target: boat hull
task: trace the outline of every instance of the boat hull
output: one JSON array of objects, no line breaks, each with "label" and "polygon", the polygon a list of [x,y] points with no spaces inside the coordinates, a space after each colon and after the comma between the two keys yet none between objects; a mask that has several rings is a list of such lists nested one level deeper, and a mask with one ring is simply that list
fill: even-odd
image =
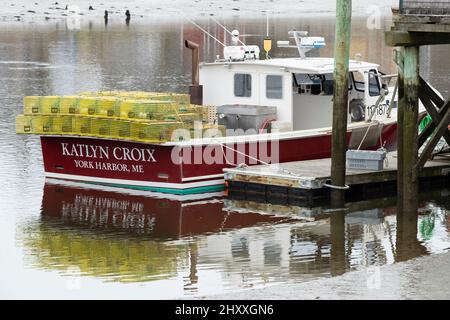
[{"label": "boat hull", "polygon": [[[223,169],[243,164],[250,165],[259,164],[267,158],[270,163],[317,159],[331,157],[331,131],[324,134],[283,138],[276,141],[277,145],[273,148],[274,141],[251,141],[235,143],[190,146],[185,144],[164,145],[140,143],[117,140],[62,136],[41,136],[41,142],[46,177],[52,178],[85,182],[102,185],[175,194],[190,194],[220,191],[224,189]],[[396,123],[380,127],[377,135],[361,147],[365,149],[377,149],[380,144],[380,129],[383,142],[395,148]],[[347,145],[351,148],[357,148],[365,128],[347,133]],[[244,155],[252,155],[256,150],[256,156],[250,157]],[[261,156],[262,148],[265,154]],[[277,152],[276,158],[272,153]]]}]

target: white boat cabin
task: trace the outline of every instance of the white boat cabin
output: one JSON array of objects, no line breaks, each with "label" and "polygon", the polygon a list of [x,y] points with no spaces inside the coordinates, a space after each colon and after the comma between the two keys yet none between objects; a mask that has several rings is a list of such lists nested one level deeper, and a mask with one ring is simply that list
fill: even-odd
[{"label": "white boat cabin", "polygon": [[[200,63],[200,83],[203,87],[203,104],[216,106],[230,104],[266,106],[277,107],[277,121],[292,130],[303,130],[315,128],[330,127],[332,122],[334,58],[309,58],[304,56],[301,51],[300,57],[258,60],[258,58],[224,59],[209,63]],[[378,70],[378,64],[352,60],[349,64],[349,111],[348,122],[359,122],[368,119],[374,108],[382,90],[381,75]],[[376,114],[378,119],[386,117],[390,98],[387,94],[386,101],[378,105]]]}]

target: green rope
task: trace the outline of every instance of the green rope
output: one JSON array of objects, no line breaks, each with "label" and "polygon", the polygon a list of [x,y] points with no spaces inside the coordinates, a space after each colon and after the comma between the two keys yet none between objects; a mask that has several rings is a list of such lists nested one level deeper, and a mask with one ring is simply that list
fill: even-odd
[{"label": "green rope", "polygon": [[419,131],[422,132],[432,120],[431,116],[427,114],[422,120],[419,125]]}]

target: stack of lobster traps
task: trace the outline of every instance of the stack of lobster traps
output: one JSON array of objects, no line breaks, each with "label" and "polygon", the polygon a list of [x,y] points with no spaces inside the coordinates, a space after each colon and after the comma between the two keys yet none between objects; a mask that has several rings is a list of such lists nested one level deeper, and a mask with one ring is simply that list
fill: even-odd
[{"label": "stack of lobster traps", "polygon": [[223,127],[208,123],[208,107],[190,104],[190,98],[188,94],[145,92],[132,92],[106,91],[104,92],[84,92],[74,96],[28,96],[24,98],[24,113],[16,117],[16,132],[20,134],[59,135],[68,135],[94,137],[152,143],[162,143],[175,140],[186,139],[186,134],[173,134],[181,128],[190,131],[189,137],[193,136],[194,127],[198,127],[199,122],[203,128],[217,129],[221,136],[225,131]]}]

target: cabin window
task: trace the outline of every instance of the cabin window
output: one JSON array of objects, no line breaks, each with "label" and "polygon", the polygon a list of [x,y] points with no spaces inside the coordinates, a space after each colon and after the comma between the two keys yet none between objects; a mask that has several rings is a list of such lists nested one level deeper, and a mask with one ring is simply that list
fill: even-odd
[{"label": "cabin window", "polygon": [[[334,76],[333,73],[330,73],[322,75],[323,78],[322,83],[322,90],[324,95],[333,95],[334,91],[334,79],[333,81]],[[349,92],[353,88],[351,75],[349,73],[348,84],[348,88]]]},{"label": "cabin window", "polygon": [[318,95],[321,93],[322,89],[321,83],[322,79],[320,75],[314,74],[305,74],[295,73],[293,79],[294,77],[294,85],[297,89],[297,93],[300,94],[307,94]]},{"label": "cabin window", "polygon": [[282,99],[283,97],[283,77],[278,75],[267,75],[266,78],[266,97],[269,99]]},{"label": "cabin window", "polygon": [[237,97],[251,97],[251,92],[252,88],[251,81],[252,83],[252,78],[250,74],[242,74],[238,73],[234,75],[234,95]]},{"label": "cabin window", "polygon": [[364,92],[365,90],[365,83],[364,76],[362,73],[358,72],[352,72],[352,76],[354,84],[354,86],[357,91]]},{"label": "cabin window", "polygon": [[323,93],[325,95],[333,95],[334,89],[334,87],[333,74],[324,74],[323,77],[322,83]]},{"label": "cabin window", "polygon": [[[302,74],[294,74],[294,87],[299,87],[298,93],[301,94],[308,93],[316,95],[318,94],[325,95],[333,95],[334,90],[334,86],[333,73],[329,73],[325,74],[318,75]],[[350,73],[348,79],[348,89],[349,91],[353,89],[353,79]]]},{"label": "cabin window", "polygon": [[372,96],[379,96],[380,94],[380,86],[377,71],[373,69],[369,71],[369,95]]}]

